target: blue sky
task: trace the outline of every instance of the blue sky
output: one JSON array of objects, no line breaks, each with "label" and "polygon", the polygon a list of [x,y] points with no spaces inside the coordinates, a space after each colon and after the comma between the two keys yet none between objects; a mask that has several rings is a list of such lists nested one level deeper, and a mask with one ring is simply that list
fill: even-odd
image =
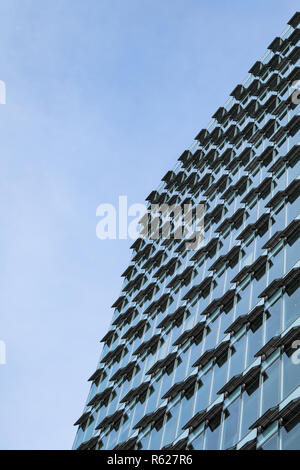
[{"label": "blue sky", "polygon": [[142,202],[210,118],[219,105],[223,104],[236,84],[244,79],[250,67],[264,52],[271,40],[285,29],[285,24],[297,9],[298,1],[264,0],[225,1],[175,0],[3,0],[0,4],[0,77],[7,85],[7,105],[0,105],[0,205],[1,219],[0,242],[0,337],[7,345],[7,364],[0,367],[0,449],[71,449],[75,431],[73,424],[81,413],[88,391],[87,377],[95,370],[101,347],[99,341],[108,328],[112,312],[110,306],[118,296],[121,285],[120,275],[128,264],[130,240],[101,241],[96,238],[96,209],[100,203],[116,204],[119,195],[127,195],[129,203]]}]

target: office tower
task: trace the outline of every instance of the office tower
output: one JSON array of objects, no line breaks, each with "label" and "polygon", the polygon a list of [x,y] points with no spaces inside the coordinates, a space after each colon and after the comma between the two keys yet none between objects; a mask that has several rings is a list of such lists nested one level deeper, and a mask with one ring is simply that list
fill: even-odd
[{"label": "office tower", "polygon": [[[132,260],[123,275],[124,281],[120,296],[113,305],[114,311],[111,326],[102,340],[103,349],[97,370],[90,378],[91,388],[83,414],[76,423],[78,429],[73,449],[204,449],[300,449],[300,355],[297,342],[300,338],[299,239],[300,222],[299,211],[299,115],[297,83],[300,79],[299,58],[299,11],[291,18],[284,33],[271,42],[264,57],[252,65],[245,81],[235,87],[225,105],[216,110],[209,125],[198,133],[191,147],[181,155],[175,167],[164,176],[160,186],[147,197],[149,211],[152,204],[204,205],[204,239],[197,249],[187,249],[186,239],[140,237],[132,245]],[[173,219],[173,236],[176,223]]]}]

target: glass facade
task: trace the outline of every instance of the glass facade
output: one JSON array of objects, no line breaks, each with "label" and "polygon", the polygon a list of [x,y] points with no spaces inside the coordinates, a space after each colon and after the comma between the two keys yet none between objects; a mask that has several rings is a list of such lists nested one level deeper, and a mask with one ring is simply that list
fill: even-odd
[{"label": "glass facade", "polygon": [[192,146],[181,155],[174,169],[166,174],[159,187],[147,197],[148,204],[176,203],[183,204],[187,200],[194,205],[201,203],[205,206],[203,246],[196,250],[188,250],[182,240],[158,238],[138,238],[132,246],[132,261],[123,274],[124,281],[121,295],[113,305],[114,313],[110,329],[102,340],[103,348],[97,369],[90,379],[91,388],[83,413],[75,424],[78,428],[73,448],[78,449],[259,449],[300,449],[300,356],[295,348],[296,341],[300,339],[300,279],[299,240],[300,223],[299,204],[300,133],[299,98],[295,82],[300,79],[299,58],[299,27],[300,13],[295,13],[284,33],[272,41],[264,57],[252,66],[245,81],[234,89],[225,105],[217,110],[209,126],[199,132]]}]

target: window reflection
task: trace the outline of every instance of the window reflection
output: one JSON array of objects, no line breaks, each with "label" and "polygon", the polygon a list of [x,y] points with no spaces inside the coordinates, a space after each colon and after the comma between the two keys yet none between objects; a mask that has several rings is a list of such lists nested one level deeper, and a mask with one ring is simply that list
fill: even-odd
[{"label": "window reflection", "polygon": [[228,351],[227,351],[219,357],[216,361],[215,365],[213,369],[213,374],[212,389],[210,402],[212,402],[218,397],[217,393],[220,389],[226,382],[228,363]]},{"label": "window reflection", "polygon": [[293,417],[285,426],[281,428],[282,450],[300,450],[300,415],[298,412],[297,416]]},{"label": "window reflection", "polygon": [[278,450],[278,434],[276,433],[266,442],[263,445],[260,449],[265,450]]},{"label": "window reflection", "polygon": [[300,315],[299,304],[300,306],[300,295],[299,282],[294,285],[288,286],[284,295],[284,327],[286,328],[292,324]]},{"label": "window reflection", "polygon": [[163,438],[162,447],[172,442],[174,439],[177,433],[177,428],[178,414],[181,404],[180,400],[179,402],[168,411],[166,417],[164,429],[164,434]]},{"label": "window reflection", "polygon": [[281,297],[279,297],[276,302],[269,306],[265,313],[266,317],[266,330],[265,343],[266,343],[272,338],[275,336],[279,335],[281,331],[281,327],[282,319],[281,321],[282,302]]},{"label": "window reflection", "polygon": [[249,432],[249,428],[256,420],[258,416],[259,394],[259,375],[250,384],[246,385],[245,389],[242,395],[242,403],[241,426],[241,437],[243,437]]},{"label": "window reflection", "polygon": [[247,366],[251,364],[255,360],[254,356],[261,348],[263,344],[263,313],[257,317],[255,321],[252,321],[249,327],[248,333],[247,338],[248,336],[247,345]]},{"label": "window reflection", "polygon": [[191,445],[191,449],[194,450],[202,450],[203,448],[203,442],[204,434],[203,432],[195,439],[194,439]]},{"label": "window reflection", "polygon": [[221,413],[219,413],[214,419],[209,422],[209,424],[206,429],[205,434],[205,440],[204,449],[207,450],[218,450],[219,448],[220,432],[221,425],[220,427],[221,419]]},{"label": "window reflection", "polygon": [[292,235],[292,236],[288,237],[286,245],[286,263],[285,272],[289,272],[290,270],[299,259],[300,251],[300,240],[298,231]]},{"label": "window reflection", "polygon": [[209,400],[210,390],[212,372],[211,368],[205,375],[201,376],[200,382],[198,386],[199,387],[196,393],[195,413],[196,412],[201,411],[207,408]]},{"label": "window reflection", "polygon": [[150,436],[150,443],[148,447],[149,450],[157,450],[162,448],[161,440],[164,429],[163,425],[164,421],[164,417],[162,417],[154,426],[151,431]]},{"label": "window reflection", "polygon": [[179,418],[178,427],[178,433],[182,432],[182,426],[183,426],[192,418],[193,414],[193,407],[195,399],[195,385],[194,385],[185,391],[181,400],[181,405]]},{"label": "window reflection", "polygon": [[233,446],[238,440],[238,426],[239,416],[240,400],[236,399],[228,408],[224,410],[224,421],[223,438],[222,449],[227,449]]},{"label": "window reflection", "polygon": [[263,391],[262,396],[262,407],[261,414],[265,413],[268,409],[274,407],[280,400],[279,391],[279,384],[280,386],[279,377],[279,359],[278,359],[264,371],[263,376],[263,382],[262,387]]}]

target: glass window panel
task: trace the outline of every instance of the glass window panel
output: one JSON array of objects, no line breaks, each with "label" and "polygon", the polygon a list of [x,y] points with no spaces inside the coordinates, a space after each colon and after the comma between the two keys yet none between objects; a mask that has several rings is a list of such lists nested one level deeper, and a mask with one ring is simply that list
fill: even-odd
[{"label": "glass window panel", "polygon": [[84,427],[81,427],[81,425],[78,429],[76,436],[76,438],[74,444],[74,448],[76,448],[81,444],[84,433]]},{"label": "glass window panel", "polygon": [[185,351],[187,352],[181,354],[181,358],[180,356],[177,361],[177,366],[175,370],[175,378],[174,383],[177,383],[181,381],[185,378],[185,375],[187,363],[187,355],[188,351]]},{"label": "glass window panel", "polygon": [[179,410],[181,405],[181,401],[179,401],[175,406],[170,409],[167,413],[166,419],[164,427],[165,428],[163,440],[162,445],[162,447],[168,444],[172,443],[176,435],[177,427],[177,423]]},{"label": "glass window panel", "polygon": [[145,413],[144,411],[145,409],[145,405],[147,393],[145,391],[139,398],[134,406],[134,416],[132,424],[133,428],[134,427]]},{"label": "glass window panel", "polygon": [[215,318],[211,323],[210,322],[206,330],[205,345],[205,350],[208,350],[214,348],[216,344],[218,330],[219,318]]},{"label": "glass window panel", "polygon": [[273,216],[272,217],[272,235],[273,235],[278,231],[282,230],[285,226],[285,216],[284,203],[280,208],[275,211]]},{"label": "glass window panel", "polygon": [[199,300],[199,309],[200,313],[203,312],[208,305],[210,297],[210,290],[211,286],[208,286],[202,294]]},{"label": "glass window panel", "polygon": [[202,450],[203,448],[203,441],[204,433],[201,433],[191,444],[191,450]]},{"label": "glass window panel", "polygon": [[241,373],[243,371],[244,367],[245,349],[245,345],[246,335],[244,335],[230,348],[231,352],[230,363],[230,371],[228,379],[229,379],[236,375]]},{"label": "glass window panel", "polygon": [[231,447],[238,442],[238,426],[239,414],[240,400],[238,397],[224,412],[224,417],[223,440],[222,447],[224,450]]},{"label": "glass window panel", "polygon": [[262,403],[262,407],[261,414],[265,413],[268,409],[275,406],[279,401],[279,360],[276,360],[273,364],[266,369],[263,374],[263,386]]},{"label": "glass window panel", "polygon": [[287,206],[287,224],[289,224],[292,220],[296,218],[299,213],[299,206],[298,191],[296,191],[289,199]]},{"label": "glass window panel", "polygon": [[161,418],[155,425],[150,434],[150,444],[148,448],[150,450],[158,450],[162,448],[161,441],[164,428],[163,426],[164,418]]},{"label": "glass window panel", "polygon": [[267,309],[265,314],[266,316],[266,334],[265,343],[266,343],[272,338],[275,336],[279,335],[281,331],[281,315],[282,305],[281,296],[278,300]]},{"label": "glass window panel", "polygon": [[288,286],[284,295],[284,328],[286,328],[292,324],[300,315],[300,297],[299,280],[298,283],[294,285]]},{"label": "glass window panel", "polygon": [[292,162],[291,162],[289,167],[288,170],[288,176],[289,182],[290,184],[293,180],[295,178],[299,175],[300,171],[300,163],[299,154],[298,157],[298,161],[297,158]]},{"label": "glass window panel", "polygon": [[179,416],[178,430],[179,434],[182,430],[182,426],[186,424],[192,417],[193,413],[193,406],[195,398],[195,385],[185,392],[185,393],[182,399],[181,398],[180,418]]},{"label": "glass window panel", "polygon": [[107,450],[112,449],[116,446],[118,434],[119,434],[119,422],[117,425],[112,427],[109,432],[109,437],[107,442],[106,447]]},{"label": "glass window panel", "polygon": [[92,415],[89,420],[89,423],[84,436],[84,441],[88,441],[91,438],[93,430],[94,430],[95,422],[94,415]]},{"label": "glass window panel", "polygon": [[160,397],[164,396],[165,393],[171,388],[172,384],[173,375],[174,367],[174,362],[168,366],[166,370],[165,370],[161,380],[162,382],[160,394]]},{"label": "glass window panel", "polygon": [[284,167],[274,178],[274,189],[276,192],[284,190],[286,185],[286,172]]},{"label": "glass window panel", "polygon": [[247,284],[240,289],[237,295],[237,300],[235,312],[235,316],[236,318],[240,316],[241,315],[247,314],[249,310],[249,301],[250,287],[250,283],[248,282]]},{"label": "glass window panel", "polygon": [[300,247],[300,242],[299,233],[295,233],[293,236],[288,238],[286,245],[286,267],[285,272],[289,272],[290,270],[299,259]]},{"label": "glass window panel", "polygon": [[283,374],[283,398],[287,397],[294,389],[300,385],[299,368],[299,364],[295,363],[292,356],[295,352],[297,350],[291,347],[283,352],[282,356]]},{"label": "glass window panel", "polygon": [[228,353],[227,351],[217,360],[213,369],[213,379],[212,392],[210,402],[212,402],[218,397],[217,393],[220,389],[226,382],[227,371],[228,365]]},{"label": "glass window panel", "polygon": [[227,279],[230,281],[235,277],[238,272],[239,262],[239,254],[238,254],[230,260],[229,261],[227,269]]},{"label": "glass window panel", "polygon": [[[132,389],[137,387],[140,383],[142,373],[142,369],[138,363],[135,368],[133,380],[131,386]],[[122,388],[122,396],[124,396],[124,391]]]},{"label": "glass window panel", "polygon": [[281,428],[282,450],[300,450],[300,416],[299,414],[291,420],[286,426]]},{"label": "glass window panel", "polygon": [[112,396],[112,398],[109,404],[108,408],[108,412],[107,412],[109,415],[113,413],[115,411],[117,403],[118,403],[119,397],[119,393],[120,391],[118,386],[113,393]]},{"label": "glass window panel", "polygon": [[216,299],[222,296],[223,292],[224,284],[225,270],[223,270],[223,272],[219,274],[216,278],[214,282],[214,288],[212,294],[212,299]]},{"label": "glass window panel", "polygon": [[157,380],[156,382],[152,383],[149,389],[148,393],[146,406],[145,411],[145,413],[149,413],[155,410],[157,402],[158,394],[160,384]]},{"label": "glass window panel", "polygon": [[263,327],[262,329],[263,321],[263,315],[261,315],[255,320],[256,321],[251,323],[248,333],[247,356],[247,366],[251,364],[254,360],[254,356],[261,348],[263,344]]},{"label": "glass window panel", "polygon": [[253,277],[252,286],[252,293],[251,308],[253,308],[258,302],[260,300],[259,296],[266,286],[266,263],[265,265],[261,267],[258,271],[256,271]]},{"label": "glass window panel", "polygon": [[219,246],[219,256],[223,255],[227,253],[229,249],[230,239],[230,231],[224,234],[223,233],[223,237]]},{"label": "glass window panel", "polygon": [[96,411],[97,415],[96,423],[95,427],[97,427],[104,418],[106,413],[106,406],[102,404],[97,409]]},{"label": "glass window panel", "polygon": [[276,433],[265,443],[263,445],[260,449],[265,450],[278,450],[278,434]]},{"label": "glass window panel", "polygon": [[[160,343],[157,360],[159,360],[165,358],[168,354],[170,348],[173,341],[172,340],[172,330],[170,330],[162,339]],[[147,367],[147,371],[149,368],[150,367]]]},{"label": "glass window panel", "polygon": [[260,256],[262,253],[262,248],[267,241],[268,239],[269,234],[268,223],[266,223],[259,229],[256,235],[256,257]]},{"label": "glass window panel", "polygon": [[201,355],[202,347],[203,332],[202,332],[196,337],[198,338],[194,338],[193,342],[190,347],[190,355],[188,367],[187,372],[187,374],[189,374],[193,368],[193,365]]},{"label": "glass window panel", "polygon": [[207,408],[208,404],[209,396],[211,381],[212,369],[210,369],[206,374],[201,377],[199,386],[198,390],[196,394],[196,399],[195,412],[201,411]]},{"label": "glass window panel", "polygon": [[176,322],[173,326],[171,332],[172,330],[172,342],[173,344],[180,335],[181,335],[182,331],[182,319],[180,322]]},{"label": "glass window panel", "polygon": [[249,432],[249,428],[256,420],[258,416],[259,391],[259,377],[257,377],[255,381],[253,381],[250,385],[246,386],[245,390],[242,395],[242,404],[241,425],[241,437],[243,437]]},{"label": "glass window panel", "polygon": [[248,266],[252,264],[254,260],[254,250],[255,240],[253,237],[252,240],[247,243],[243,248],[241,262],[241,270],[244,266]]},{"label": "glass window panel", "polygon": [[101,440],[103,444],[102,447],[104,449],[105,449],[107,444],[108,444],[109,438],[109,430],[105,436],[102,436]]},{"label": "glass window panel", "polygon": [[147,450],[149,445],[150,435],[150,433],[149,433],[141,439],[140,440],[138,446],[140,451],[141,450]]},{"label": "glass window panel", "polygon": [[229,310],[227,309],[222,312],[220,323],[220,328],[219,341],[221,341],[226,334],[225,335],[225,330],[230,326],[233,320],[233,308],[232,303]]},{"label": "glass window panel", "polygon": [[269,284],[274,280],[282,277],[283,273],[283,255],[284,253],[283,246],[281,246],[278,251],[269,261],[269,273],[268,284]]},{"label": "glass window panel", "polygon": [[205,435],[205,440],[204,449],[207,450],[218,450],[219,448],[220,432],[220,427],[221,413],[220,416],[215,419],[214,422],[210,422],[210,425],[206,428]]}]

